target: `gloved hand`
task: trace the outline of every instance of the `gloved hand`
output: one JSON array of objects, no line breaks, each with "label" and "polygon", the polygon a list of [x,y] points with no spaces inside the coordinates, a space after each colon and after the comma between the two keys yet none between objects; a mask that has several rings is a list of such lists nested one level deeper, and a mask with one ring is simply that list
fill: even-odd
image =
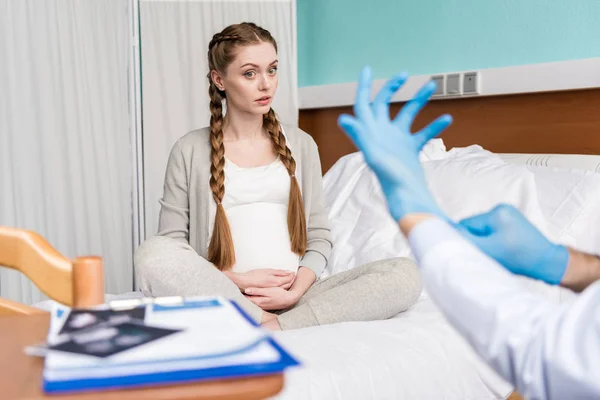
[{"label": "gloved hand", "polygon": [[465,236],[485,253],[513,273],[544,281],[550,284],[559,284],[566,270],[569,258],[569,253],[566,247],[552,243],[543,236],[515,207],[508,205],[499,205],[489,212],[477,215],[460,221],[457,226],[459,230]]},{"label": "gloved hand", "polygon": [[396,92],[409,77],[405,74],[400,74],[389,80],[383,87],[373,102],[369,105],[372,76],[370,68],[366,67],[361,71],[354,108],[355,117],[348,115],[341,115],[337,121],[363,154],[366,162],[376,175],[380,183],[387,201],[390,213],[397,222],[409,213],[428,213],[447,219],[431,195],[425,179],[424,173],[419,161],[419,152],[428,141],[442,132],[453,121],[449,115],[442,116],[417,133],[411,134],[411,126],[417,114],[426,104],[437,87],[433,81],[426,83],[413,98],[407,102],[392,122],[389,115],[389,103]]}]

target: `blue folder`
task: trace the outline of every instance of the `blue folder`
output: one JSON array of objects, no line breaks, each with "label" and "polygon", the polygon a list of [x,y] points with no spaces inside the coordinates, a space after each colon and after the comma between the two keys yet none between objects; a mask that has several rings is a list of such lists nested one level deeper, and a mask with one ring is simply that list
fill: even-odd
[{"label": "blue folder", "polygon": [[[146,308],[145,323],[154,326],[183,329],[184,332],[161,338],[104,359],[97,357],[50,351],[46,356],[43,383],[43,390],[48,393],[91,391],[183,383],[219,379],[249,377],[283,372],[286,368],[299,365],[298,361],[276,342],[274,338],[257,324],[233,301],[219,297],[210,297],[162,300],[158,299],[133,300],[142,303],[133,306]],[[49,339],[49,343],[55,337],[71,310],[57,305],[53,309]],[[204,340],[193,340],[205,334]]]}]

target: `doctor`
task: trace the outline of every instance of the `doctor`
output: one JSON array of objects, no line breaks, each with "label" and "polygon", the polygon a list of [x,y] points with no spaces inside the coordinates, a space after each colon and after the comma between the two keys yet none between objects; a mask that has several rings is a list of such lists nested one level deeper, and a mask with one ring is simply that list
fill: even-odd
[{"label": "doctor", "polygon": [[[392,121],[389,115],[389,101],[407,79],[407,74],[401,74],[388,81],[370,104],[371,71],[366,67],[361,73],[354,108],[355,116],[341,115],[338,123],[362,152],[367,163],[377,176],[386,198],[390,212],[407,238],[420,267],[426,289],[449,321],[496,371],[513,384],[524,397],[535,399],[575,399],[600,398],[600,280],[600,261],[597,257],[580,253],[552,243],[540,233],[514,208],[502,204],[488,213],[475,216],[454,224],[439,208],[428,189],[417,155],[425,144],[444,130],[453,121],[449,115],[442,116],[417,133],[411,134],[410,129],[416,115],[425,105],[435,90],[435,84],[429,81]],[[573,301],[557,305],[523,288],[512,273],[540,279],[552,284],[560,284],[582,292]]]}]

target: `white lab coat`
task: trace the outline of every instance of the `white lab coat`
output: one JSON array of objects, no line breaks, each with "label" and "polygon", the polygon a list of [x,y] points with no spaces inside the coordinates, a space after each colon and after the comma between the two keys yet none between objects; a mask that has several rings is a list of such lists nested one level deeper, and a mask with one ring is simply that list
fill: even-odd
[{"label": "white lab coat", "polygon": [[519,280],[495,261],[484,254],[447,223],[439,219],[431,219],[417,225],[409,234],[409,242],[421,269],[425,287],[450,322],[468,341],[480,356],[485,360],[503,377],[514,384],[518,391],[528,399],[600,399],[600,282],[595,283],[569,302],[559,305],[525,289]]}]

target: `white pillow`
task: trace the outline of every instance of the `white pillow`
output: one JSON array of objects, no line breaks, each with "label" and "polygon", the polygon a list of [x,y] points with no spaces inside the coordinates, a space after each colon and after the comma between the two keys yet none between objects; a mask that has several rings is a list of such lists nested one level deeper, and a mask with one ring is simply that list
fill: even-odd
[{"label": "white pillow", "polygon": [[[410,250],[396,223],[390,216],[377,179],[366,165],[360,153],[354,153],[339,160],[324,177],[325,196],[328,207],[334,245],[324,277],[345,271],[368,262],[390,257],[406,256],[412,257]],[[429,186],[437,201],[450,218],[457,220],[481,212],[487,211],[502,202],[514,205],[539,227],[545,231],[545,222],[540,210],[533,174],[524,166],[508,164],[490,152],[482,153],[472,148],[463,151],[435,152],[433,156],[422,153],[421,158]]]},{"label": "white pillow", "polygon": [[333,239],[333,247],[329,260],[328,265],[323,274],[323,278],[375,260],[391,257],[409,255],[409,249],[388,211],[379,184],[370,170],[366,165],[360,153],[354,153],[339,160],[327,173],[324,177],[324,193],[329,212],[330,226]]},{"label": "white pillow", "polygon": [[574,169],[559,168],[536,166],[528,166],[528,169],[534,173],[541,209],[547,221],[548,234],[551,239],[557,242],[588,253],[600,254],[600,174],[589,171]]},{"label": "white pillow", "polygon": [[[430,188],[441,207],[453,220],[457,221],[466,217],[488,211],[501,202],[511,204],[521,211],[543,234],[548,235],[548,226],[540,204],[535,176],[525,165],[508,164],[497,155],[483,149],[479,146],[471,146],[463,149],[451,149],[444,160],[428,162],[423,164]],[[555,286],[548,285],[542,282],[524,277],[517,277],[527,289],[543,295],[548,299],[557,303],[566,297],[563,290]]]},{"label": "white pillow", "polygon": [[[600,254],[600,174],[592,171],[563,167],[532,166],[529,165],[525,167],[533,173],[541,212],[546,223],[545,233],[551,240],[589,253]],[[479,146],[471,146],[466,148],[455,148],[446,153],[446,158],[459,157],[499,157]]]},{"label": "white pillow", "polygon": [[472,146],[461,149],[453,149],[449,151],[444,159],[428,161],[422,163],[430,189],[443,211],[451,218],[456,221],[470,216],[488,211],[498,204],[503,203],[511,204],[517,208],[539,229],[543,232],[547,231],[546,221],[540,206],[534,174],[524,165],[510,164],[504,161],[496,154],[484,150],[479,146]]},{"label": "white pillow", "polygon": [[441,138],[435,138],[428,141],[423,148],[420,154],[420,162],[443,159],[447,157],[448,155],[445,144]]},{"label": "white pillow", "polygon": [[[323,278],[372,261],[388,257],[410,256],[410,250],[403,236],[399,233],[397,225],[390,216],[378,182],[366,165],[360,151],[341,157],[323,178],[325,200],[329,210],[329,215],[334,243],[334,248],[329,260],[328,267],[323,274]],[[434,138],[426,144],[420,154],[421,162],[446,158],[446,148],[441,138]],[[386,248],[386,252],[382,254],[380,248]]]}]

